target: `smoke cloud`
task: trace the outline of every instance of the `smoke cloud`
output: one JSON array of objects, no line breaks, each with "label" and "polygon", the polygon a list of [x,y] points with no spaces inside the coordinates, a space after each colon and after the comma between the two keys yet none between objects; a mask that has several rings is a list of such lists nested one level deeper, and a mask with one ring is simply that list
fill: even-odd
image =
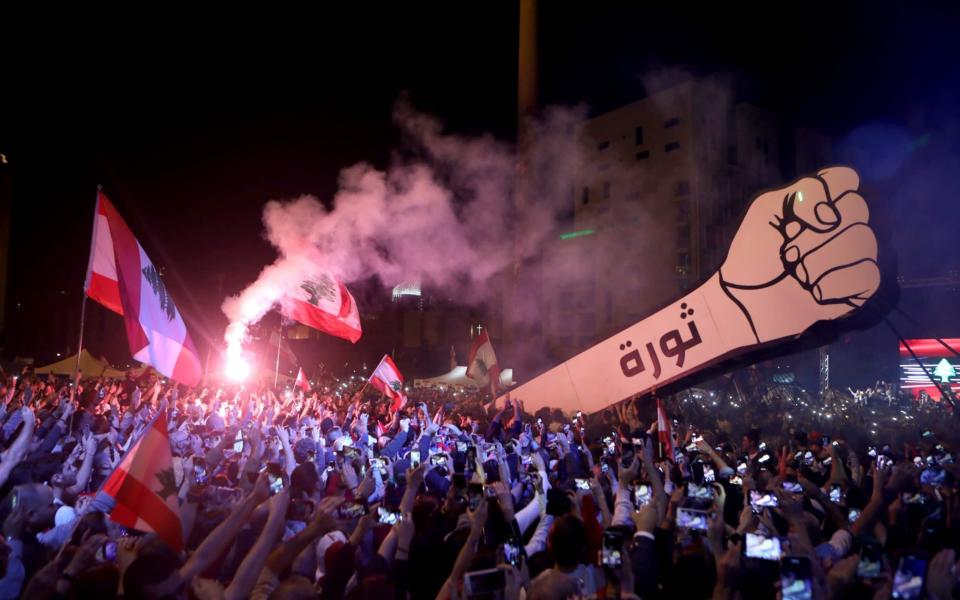
[{"label": "smoke cloud", "polygon": [[[248,328],[280,302],[286,291],[296,289],[303,280],[324,271],[348,283],[376,277],[386,289],[406,281],[421,281],[425,287],[457,298],[466,304],[478,304],[488,299],[490,279],[513,262],[515,250],[523,260],[536,255],[546,238],[556,234],[560,217],[572,207],[573,176],[585,165],[574,131],[585,115],[584,109],[550,109],[533,125],[535,142],[527,154],[528,177],[536,194],[519,217],[513,207],[513,189],[518,161],[514,147],[488,136],[472,138],[446,133],[438,120],[418,112],[402,99],[395,108],[394,119],[405,141],[404,152],[396,152],[389,167],[383,171],[363,162],[342,170],[338,190],[328,207],[314,196],[267,202],[263,214],[265,236],[280,254],[244,291],[225,300],[222,307],[230,322],[227,329],[228,357],[238,357]],[[522,232],[516,249],[514,231]]]}]

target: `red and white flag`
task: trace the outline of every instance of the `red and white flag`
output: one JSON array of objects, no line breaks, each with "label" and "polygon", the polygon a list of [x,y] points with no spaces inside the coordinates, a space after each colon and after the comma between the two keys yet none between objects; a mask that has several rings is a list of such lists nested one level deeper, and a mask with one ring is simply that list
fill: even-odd
[{"label": "red and white flag", "polygon": [[340,338],[346,339],[354,343],[361,337],[362,331],[358,309],[354,298],[343,284],[327,273],[323,273],[312,279],[303,281],[297,289],[288,293],[282,301],[283,308],[287,316],[301,323]]},{"label": "red and white flag", "polygon": [[466,376],[477,381],[482,388],[492,383],[495,387],[499,383],[500,369],[493,348],[486,331],[482,331],[474,340],[468,358]]},{"label": "red and white flag", "polygon": [[103,485],[103,491],[114,499],[115,503],[109,519],[123,526],[145,532],[154,532],[177,552],[182,550],[184,544],[179,510],[178,495],[168,434],[165,410],[161,410],[160,414],[119,464]]},{"label": "red and white flag", "polygon": [[661,450],[661,457],[673,460],[672,433],[672,428],[671,423],[664,409],[659,397],[656,401],[657,413],[657,424],[658,434]]},{"label": "red and white flag", "polygon": [[129,347],[134,359],[150,365],[167,377],[187,385],[198,385],[201,375],[201,364],[198,353],[182,319],[159,273],[127,225],[103,193],[98,191],[92,243],[85,288],[87,296],[124,317]]},{"label": "red and white flag", "polygon": [[368,383],[393,401],[391,410],[396,411],[407,401],[403,391],[404,378],[389,355],[385,355],[371,375]]},{"label": "red and white flag", "polygon": [[300,368],[296,377],[295,383],[294,385],[302,390],[307,394],[310,390],[310,385],[301,368]]}]

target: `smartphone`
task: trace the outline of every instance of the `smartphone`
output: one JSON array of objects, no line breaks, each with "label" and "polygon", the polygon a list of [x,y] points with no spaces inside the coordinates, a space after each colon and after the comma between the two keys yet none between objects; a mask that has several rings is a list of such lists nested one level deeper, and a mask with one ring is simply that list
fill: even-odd
[{"label": "smartphone", "polygon": [[497,498],[497,490],[491,485],[483,485],[484,496],[487,498]]},{"label": "smartphone", "polygon": [[743,484],[742,478],[739,476],[732,476],[734,477],[730,477],[729,482],[731,485],[742,486]]},{"label": "smartphone", "polygon": [[687,484],[687,497],[701,500],[714,501],[715,492],[711,486],[705,485],[700,485],[691,482]]},{"label": "smartphone", "polygon": [[575,478],[576,487],[578,490],[582,490],[589,491],[591,488],[589,479],[581,478]]},{"label": "smartphone", "polygon": [[704,464],[701,460],[696,460],[691,462],[690,466],[693,482],[701,486],[703,485],[704,481]]},{"label": "smartphone", "polygon": [[386,473],[386,464],[384,458],[372,458],[370,461],[371,468],[375,468],[382,473]]},{"label": "smartphone", "polygon": [[606,454],[611,456],[616,454],[616,446],[615,441],[611,436],[607,436],[601,439],[603,440],[605,451]]},{"label": "smartphone", "polygon": [[708,484],[716,482],[716,477],[714,469],[710,465],[704,464],[703,469],[703,477],[704,483]]},{"label": "smartphone", "polygon": [[421,458],[419,449],[412,449],[409,455],[411,466],[411,468],[416,469],[420,464]]},{"label": "smartphone", "polygon": [[774,508],[780,506],[777,497],[771,492],[763,492],[756,490],[750,490],[750,499],[749,501],[752,509],[755,514],[760,514],[764,508]]},{"label": "smartphone", "polygon": [[498,598],[503,596],[506,586],[506,572],[498,568],[469,572],[464,575],[464,594],[468,597],[479,596],[493,598]]},{"label": "smartphone", "polygon": [[117,542],[112,540],[105,541],[97,553],[97,558],[99,562],[112,562],[116,560],[117,556]]},{"label": "smartphone", "polygon": [[238,430],[236,434],[235,439],[233,446],[234,453],[242,453],[244,448],[244,442],[242,432],[241,430]]},{"label": "smartphone", "polygon": [[893,460],[888,456],[882,454],[877,456],[876,465],[877,469],[883,469],[891,467],[893,464]]},{"label": "smartphone", "polygon": [[771,561],[780,561],[782,552],[780,539],[776,537],[769,537],[756,533],[746,533],[745,538],[744,555],[748,558],[752,558]]},{"label": "smartphone", "polygon": [[402,519],[400,513],[381,506],[382,507],[378,507],[378,522],[382,524],[394,525]]},{"label": "smartphone", "polygon": [[208,476],[206,466],[204,459],[200,457],[194,457],[193,462],[194,480],[196,485],[202,486],[207,484]]},{"label": "smartphone", "polygon": [[780,573],[782,600],[812,600],[813,596],[812,583],[812,569],[809,559],[805,557],[789,556],[781,560]]},{"label": "smartphone", "polygon": [[456,443],[457,450],[462,453],[466,453],[467,449],[468,446],[466,442],[458,441]]},{"label": "smartphone", "polygon": [[623,563],[622,553],[623,549],[624,535],[621,531],[606,529],[603,534],[601,554],[601,565],[608,566],[616,569],[621,567]]},{"label": "smartphone", "polygon": [[521,567],[523,547],[514,540],[510,540],[503,543],[504,551],[504,558],[505,562],[519,569]]},{"label": "smartphone", "polygon": [[279,463],[268,463],[266,469],[268,477],[270,494],[272,496],[280,492],[284,488],[283,473]]},{"label": "smartphone", "polygon": [[436,466],[446,466],[447,460],[445,455],[439,454],[433,454],[430,458],[431,465]]},{"label": "smartphone", "polygon": [[875,579],[881,576],[883,564],[883,548],[877,541],[866,541],[861,545],[860,552],[860,559],[857,568],[857,576],[866,579]]},{"label": "smartphone", "polygon": [[632,486],[633,498],[633,502],[636,510],[640,510],[644,506],[650,502],[652,498],[652,486],[648,483],[636,483]]},{"label": "smartphone", "polygon": [[368,510],[367,506],[360,502],[351,501],[349,502],[344,502],[337,508],[338,518],[343,519],[353,519],[367,514]]},{"label": "smartphone", "polygon": [[861,513],[860,509],[853,508],[848,509],[848,523],[852,525],[859,517]]},{"label": "smartphone", "polygon": [[478,483],[469,483],[467,487],[468,505],[471,510],[476,510],[484,496],[484,492],[483,485]]},{"label": "smartphone", "polygon": [[795,494],[802,494],[803,490],[802,486],[796,481],[787,480],[783,482],[782,486],[785,491]]},{"label": "smartphone", "polygon": [[680,507],[677,511],[676,523],[678,528],[697,531],[705,533],[708,529],[708,511],[693,509],[692,508]]},{"label": "smartphone", "polygon": [[913,600],[921,598],[923,594],[927,564],[926,557],[918,553],[908,552],[902,558],[894,576],[892,591],[892,598],[896,599]]},{"label": "smartphone", "polygon": [[838,503],[842,503],[845,499],[845,495],[840,485],[836,484],[832,484],[829,494],[829,498],[831,502]]},{"label": "smartphone", "polygon": [[528,466],[532,464],[533,464],[532,457],[532,455],[528,454],[524,454],[523,456],[522,454],[521,462],[523,466]]}]

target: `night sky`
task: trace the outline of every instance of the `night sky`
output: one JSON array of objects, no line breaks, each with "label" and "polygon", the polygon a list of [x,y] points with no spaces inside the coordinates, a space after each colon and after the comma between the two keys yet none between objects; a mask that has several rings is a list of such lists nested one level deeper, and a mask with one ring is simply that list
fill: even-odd
[{"label": "night sky", "polygon": [[[515,128],[517,3],[475,3],[472,9],[371,7],[352,13],[217,15],[148,15],[122,25],[105,19],[85,28],[69,21],[28,25],[7,20],[0,88],[0,151],[8,156],[14,200],[7,319],[7,356],[19,352],[45,359],[76,344],[74,337],[89,246],[95,187],[101,183],[157,265],[165,266],[168,286],[200,346],[221,340],[225,319],[218,309],[223,297],[250,283],[275,254],[261,236],[260,214],[265,201],[307,193],[330,199],[340,169],[362,160],[383,167],[399,142],[390,109],[404,93],[418,110],[437,116],[454,132],[513,139]],[[870,201],[876,219],[912,233],[891,240],[901,274],[930,277],[958,267],[955,234],[960,224],[952,179],[957,162],[960,55],[955,38],[960,22],[954,3],[836,3],[783,5],[738,14],[712,9],[581,8],[542,1],[540,13],[540,97],[542,105],[585,103],[594,114],[642,97],[645,82],[687,74],[725,74],[741,82],[738,93],[793,122],[826,131],[886,197]],[[96,349],[117,361],[125,359],[121,321],[93,305],[91,320],[115,331],[118,344]],[[937,327],[942,336],[960,335],[957,317],[945,314],[917,329]],[[938,291],[916,300],[918,313],[936,311],[946,292]]]}]

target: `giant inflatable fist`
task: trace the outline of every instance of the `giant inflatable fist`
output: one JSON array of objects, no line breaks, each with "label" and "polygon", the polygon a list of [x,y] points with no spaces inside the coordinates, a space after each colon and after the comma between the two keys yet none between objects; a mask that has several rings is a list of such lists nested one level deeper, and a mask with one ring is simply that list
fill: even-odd
[{"label": "giant inflatable fist", "polygon": [[526,409],[532,411],[544,406],[557,407],[567,411],[594,412],[630,396],[676,380],[717,361],[771,342],[798,336],[816,322],[843,317],[859,307],[878,289],[880,281],[876,239],[868,224],[869,211],[863,198],[858,194],[859,180],[855,170],[836,166],[754,198],[732,242],[726,259],[718,272],[697,289],[653,315],[589,349],[512,391],[513,395],[524,400]]}]

